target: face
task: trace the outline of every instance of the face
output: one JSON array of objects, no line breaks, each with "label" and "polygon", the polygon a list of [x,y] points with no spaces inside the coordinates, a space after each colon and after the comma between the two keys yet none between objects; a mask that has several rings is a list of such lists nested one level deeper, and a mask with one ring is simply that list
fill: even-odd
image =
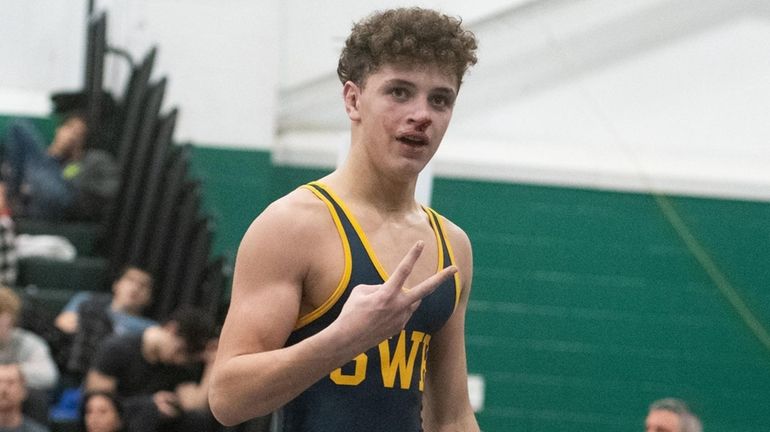
[{"label": "face", "polygon": [[140,314],[144,308],[148,305],[151,299],[152,279],[148,273],[136,268],[130,268],[113,284],[113,307],[119,310],[135,314]]},{"label": "face", "polygon": [[435,154],[449,124],[458,90],[456,78],[441,71],[435,66],[405,67],[386,65],[368,76],[362,87],[348,81],[344,87],[346,109],[353,126],[353,146],[350,153],[365,154],[372,166],[387,170],[397,175],[416,176]]},{"label": "face", "polygon": [[184,339],[176,333],[176,325],[173,323],[168,323],[163,326],[164,332],[164,339],[158,348],[158,355],[159,359],[162,363],[174,365],[184,365],[194,362],[197,358],[197,356],[188,352],[186,343]]},{"label": "face", "polygon": [[19,366],[14,364],[9,365],[0,365],[0,411],[12,409],[20,409],[22,402],[26,399],[27,393]]},{"label": "face", "polygon": [[15,322],[16,316],[10,312],[7,311],[0,313],[0,341],[5,342],[11,338],[12,332],[15,326]]},{"label": "face", "polygon": [[57,153],[67,157],[71,157],[78,152],[82,150],[85,144],[85,140],[87,131],[87,127],[85,121],[78,117],[72,117],[60,125],[57,129],[51,147]]},{"label": "face", "polygon": [[119,430],[122,424],[119,414],[112,402],[108,397],[101,395],[94,395],[88,399],[85,409],[85,414],[84,418],[87,430],[87,432],[113,432]]},{"label": "face", "polygon": [[652,410],[648,415],[645,422],[645,432],[680,432],[680,425],[679,416],[673,412],[665,410]]}]

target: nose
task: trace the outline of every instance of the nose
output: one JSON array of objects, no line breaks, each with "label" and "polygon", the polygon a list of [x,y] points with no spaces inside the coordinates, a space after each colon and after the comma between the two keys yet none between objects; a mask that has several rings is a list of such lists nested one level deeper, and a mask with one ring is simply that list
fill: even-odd
[{"label": "nose", "polygon": [[412,109],[409,114],[408,120],[410,124],[414,125],[417,130],[423,131],[432,124],[432,119],[430,109],[428,105],[427,101],[416,101],[413,105]]}]

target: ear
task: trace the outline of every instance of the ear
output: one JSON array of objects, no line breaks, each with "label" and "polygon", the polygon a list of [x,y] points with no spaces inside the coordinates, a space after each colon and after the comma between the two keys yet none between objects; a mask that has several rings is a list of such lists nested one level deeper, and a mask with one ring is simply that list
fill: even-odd
[{"label": "ear", "polygon": [[356,121],[360,120],[359,104],[360,102],[361,88],[351,81],[347,81],[344,85],[343,90],[343,95],[346,111],[351,121]]}]

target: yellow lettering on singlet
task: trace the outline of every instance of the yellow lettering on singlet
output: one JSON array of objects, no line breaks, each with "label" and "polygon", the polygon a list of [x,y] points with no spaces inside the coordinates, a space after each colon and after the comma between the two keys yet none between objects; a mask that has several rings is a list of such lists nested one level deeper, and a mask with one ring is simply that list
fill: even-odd
[{"label": "yellow lettering on singlet", "polygon": [[389,341],[385,340],[379,344],[379,350],[383,383],[385,387],[390,388],[394,387],[397,371],[399,374],[401,389],[408,389],[411,383],[414,366],[415,361],[419,347],[425,336],[425,333],[417,331],[412,332],[411,338],[412,342],[410,349],[408,361],[406,357],[406,333],[403,329],[399,335],[395,350],[391,358]]},{"label": "yellow lettering on singlet", "polygon": [[342,373],[342,368],[335,369],[330,375],[330,379],[335,383],[339,385],[355,386],[363,382],[366,377],[366,371],[368,360],[368,356],[364,353],[363,353],[354,358],[355,366],[353,375],[347,375]]},{"label": "yellow lettering on singlet", "polygon": [[424,390],[424,381],[427,370],[427,356],[431,335],[426,334],[423,340],[422,346],[423,345],[421,361],[420,379],[419,384],[419,390],[422,391]]}]

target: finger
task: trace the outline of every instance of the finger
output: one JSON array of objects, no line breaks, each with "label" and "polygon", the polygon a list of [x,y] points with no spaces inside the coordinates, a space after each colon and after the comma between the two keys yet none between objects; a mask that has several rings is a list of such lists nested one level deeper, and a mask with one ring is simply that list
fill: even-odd
[{"label": "finger", "polygon": [[396,292],[400,291],[414,267],[414,265],[419,257],[424,247],[424,241],[418,241],[409,251],[404,257],[394,271],[386,283],[392,291]]},{"label": "finger", "polygon": [[456,273],[458,269],[454,266],[450,266],[443,269],[412,288],[403,292],[409,301],[415,302],[420,300],[434,291],[439,286],[446,281]]}]

